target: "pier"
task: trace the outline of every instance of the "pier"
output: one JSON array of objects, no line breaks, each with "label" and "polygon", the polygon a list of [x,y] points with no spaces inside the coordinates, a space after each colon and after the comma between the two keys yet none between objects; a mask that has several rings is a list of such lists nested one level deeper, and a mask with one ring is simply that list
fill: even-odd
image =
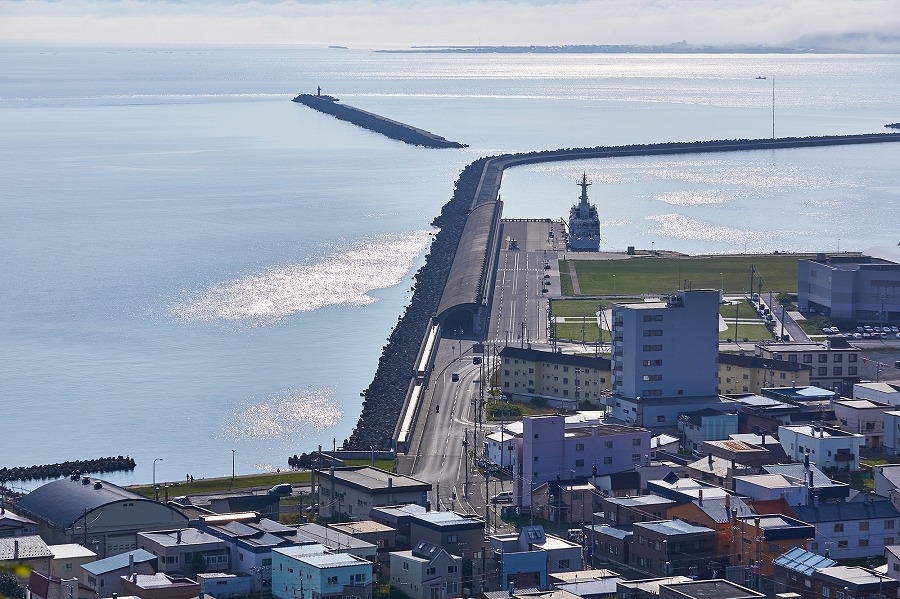
[{"label": "pier", "polygon": [[466,148],[466,144],[450,141],[440,136],[422,129],[344,104],[339,103],[338,99],[330,96],[317,94],[300,94],[293,101],[369,130],[379,133],[388,137],[408,144],[432,148]]}]

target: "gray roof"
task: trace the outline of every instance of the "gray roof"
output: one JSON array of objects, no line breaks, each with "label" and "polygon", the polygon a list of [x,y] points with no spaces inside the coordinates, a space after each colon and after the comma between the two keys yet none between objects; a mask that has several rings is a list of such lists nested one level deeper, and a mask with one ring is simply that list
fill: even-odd
[{"label": "gray roof", "polygon": [[631,527],[616,527],[605,525],[593,525],[584,527],[589,530],[592,530],[598,534],[610,536],[621,540],[633,534]]},{"label": "gray roof", "polygon": [[696,526],[683,520],[661,520],[659,521],[634,523],[633,526],[648,529],[668,536],[673,535],[708,533],[714,533],[715,531],[709,528],[702,526]]},{"label": "gray roof", "polygon": [[888,499],[871,502],[824,504],[817,507],[808,505],[793,507],[794,511],[798,519],[808,523],[867,520],[868,519],[893,518],[900,516],[900,512]]},{"label": "gray roof", "polygon": [[16,559],[22,559],[22,560],[46,557],[53,557],[53,554],[40,536],[36,535],[23,536],[0,538],[0,561],[8,561]]},{"label": "gray roof", "polygon": [[181,545],[184,546],[196,544],[217,543],[224,543],[223,540],[210,534],[195,528],[186,528],[177,530],[138,533],[138,535],[154,542],[163,547],[177,546]]},{"label": "gray roof", "polygon": [[[145,502],[150,500],[108,482],[91,479],[72,480],[66,478],[50,482],[30,492],[17,502],[16,508],[31,516],[50,522],[62,528],[70,527],[85,514],[105,505],[124,500]],[[88,484],[83,484],[83,480],[88,480]],[[99,484],[101,488],[94,488]]]},{"label": "gray roof", "polygon": [[773,560],[774,564],[799,573],[804,575],[808,575],[820,568],[829,567],[836,565],[836,561],[830,559],[799,547],[795,547]]},{"label": "gray roof", "polygon": [[[770,464],[761,466],[762,470],[769,474],[778,474],[801,481],[807,482],[809,476],[808,471],[802,462],[790,464]],[[840,486],[833,482],[830,478],[814,465],[809,465],[813,473],[813,486],[817,488],[835,486]]]},{"label": "gray roof", "polygon": [[300,536],[324,545],[333,551],[337,549],[338,551],[352,549],[363,549],[376,548],[373,544],[322,525],[311,523],[300,524],[296,529]]},{"label": "gray roof", "polygon": [[158,558],[148,551],[142,549],[138,549],[134,551],[113,556],[83,565],[83,569],[93,575],[100,575],[122,569],[129,567],[129,556],[133,555],[135,564],[153,561]]}]

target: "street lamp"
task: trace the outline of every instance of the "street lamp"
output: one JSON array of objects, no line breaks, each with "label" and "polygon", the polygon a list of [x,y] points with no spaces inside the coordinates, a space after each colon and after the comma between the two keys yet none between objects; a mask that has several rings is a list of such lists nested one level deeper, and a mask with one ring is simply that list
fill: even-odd
[{"label": "street lamp", "polygon": [[232,448],[232,481],[234,481],[235,477],[235,454],[236,450]]},{"label": "street lamp", "polygon": [[375,465],[375,461],[374,446],[370,445],[371,457],[371,466],[373,469]]}]

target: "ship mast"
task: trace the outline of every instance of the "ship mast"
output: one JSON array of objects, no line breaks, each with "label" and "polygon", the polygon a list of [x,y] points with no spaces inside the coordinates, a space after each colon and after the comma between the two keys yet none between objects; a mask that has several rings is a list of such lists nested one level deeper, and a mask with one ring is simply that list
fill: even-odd
[{"label": "ship mast", "polygon": [[586,173],[583,174],[581,181],[576,183],[582,188],[580,199],[580,203],[585,206],[588,202],[587,193],[587,187],[591,185],[591,182],[587,181],[586,177]]}]

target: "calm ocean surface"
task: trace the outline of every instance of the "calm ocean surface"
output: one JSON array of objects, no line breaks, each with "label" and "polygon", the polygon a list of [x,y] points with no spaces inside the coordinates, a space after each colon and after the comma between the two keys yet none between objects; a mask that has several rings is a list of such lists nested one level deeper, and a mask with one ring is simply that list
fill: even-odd
[{"label": "calm ocean surface", "polygon": [[[229,474],[233,448],[239,474],[285,466],[287,456],[345,440],[358,418],[361,391],[369,384],[386,338],[408,299],[412,273],[422,264],[433,218],[450,196],[459,170],[480,156],[511,151],[652,142],[769,137],[772,129],[772,77],[775,81],[776,136],[882,132],[886,123],[899,121],[900,56],[409,55],[303,48],[3,48],[0,57],[0,377],[4,430],[0,464],[9,467],[128,453],[139,462],[134,474],[108,476],[117,483],[149,482],[154,457],[158,481]],[[606,249],[653,246],[692,253],[788,250],[861,250],[877,244],[896,245],[900,210],[900,144],[576,162],[509,170],[502,189],[507,217],[563,217],[578,196],[575,178],[584,170],[594,182],[589,192],[602,213]],[[411,148],[293,104],[289,98],[317,87],[347,102],[471,145],[463,151]]]}]

